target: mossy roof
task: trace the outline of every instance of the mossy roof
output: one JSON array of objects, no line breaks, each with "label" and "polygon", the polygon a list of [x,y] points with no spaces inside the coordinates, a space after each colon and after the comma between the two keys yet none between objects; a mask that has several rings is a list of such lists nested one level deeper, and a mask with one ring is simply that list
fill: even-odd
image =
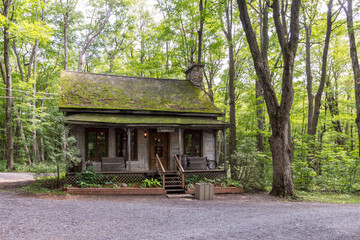
[{"label": "mossy roof", "polygon": [[188,80],[161,79],[121,76],[102,74],[94,74],[70,71],[62,71],[61,75],[59,108],[76,109],[127,110],[178,112],[217,114],[223,113],[212,103],[204,92],[200,88],[196,87]]},{"label": "mossy roof", "polygon": [[195,125],[218,126],[225,126],[229,123],[210,118],[196,117],[172,116],[143,115],[131,115],[109,114],[98,114],[84,113],[75,114],[65,117],[69,123],[87,122],[88,123],[103,123],[129,125],[177,125]]}]

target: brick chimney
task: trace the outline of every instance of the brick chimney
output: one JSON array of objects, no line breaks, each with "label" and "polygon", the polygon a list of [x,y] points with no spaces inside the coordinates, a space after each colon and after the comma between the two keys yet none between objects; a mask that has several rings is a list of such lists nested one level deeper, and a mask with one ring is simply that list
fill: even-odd
[{"label": "brick chimney", "polygon": [[202,88],[204,87],[203,80],[203,69],[205,65],[203,64],[192,64],[185,72],[186,76],[186,80],[190,80],[192,82],[194,86]]}]

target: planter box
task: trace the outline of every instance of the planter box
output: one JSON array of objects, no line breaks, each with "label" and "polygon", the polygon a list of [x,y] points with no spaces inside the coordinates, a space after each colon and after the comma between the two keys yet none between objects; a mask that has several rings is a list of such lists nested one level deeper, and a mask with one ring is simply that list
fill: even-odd
[{"label": "planter box", "polygon": [[[214,194],[235,194],[244,193],[244,189],[241,187],[214,187]],[[190,188],[185,192],[188,194],[195,194],[195,188]]]},{"label": "planter box", "polygon": [[165,195],[165,189],[161,188],[67,188],[64,190],[68,193],[84,195]]}]

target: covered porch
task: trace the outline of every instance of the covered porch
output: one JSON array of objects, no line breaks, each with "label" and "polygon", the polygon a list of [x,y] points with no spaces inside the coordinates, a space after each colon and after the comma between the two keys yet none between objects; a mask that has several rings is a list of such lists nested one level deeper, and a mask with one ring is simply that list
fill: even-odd
[{"label": "covered porch", "polygon": [[226,177],[226,161],[224,160],[220,170],[218,167],[220,162],[220,151],[223,158],[226,159],[226,144],[219,144],[226,136],[227,123],[220,121],[213,117],[206,118],[193,116],[135,115],[113,114],[97,114],[82,113],[66,116],[71,129],[70,134],[76,137],[82,160],[80,165],[74,169],[69,169],[67,175],[68,181],[75,177],[75,172],[83,171],[88,165],[94,166],[95,170],[110,178],[114,178],[126,183],[135,179],[140,181],[159,174],[159,169],[156,164],[156,155],[165,171],[170,172],[177,170],[175,155],[179,160],[180,164],[184,171],[185,178],[195,175],[208,178]]}]

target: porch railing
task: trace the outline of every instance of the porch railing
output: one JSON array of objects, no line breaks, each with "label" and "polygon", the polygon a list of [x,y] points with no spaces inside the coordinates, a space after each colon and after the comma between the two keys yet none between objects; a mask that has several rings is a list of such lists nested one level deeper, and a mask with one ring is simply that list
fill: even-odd
[{"label": "porch railing", "polygon": [[174,156],[175,162],[174,160],[175,171],[178,171],[180,174],[182,182],[182,188],[185,188],[185,181],[184,170],[176,154],[174,154]]},{"label": "porch railing", "polygon": [[162,183],[163,187],[165,187],[165,174],[166,172],[164,168],[162,163],[161,162],[160,158],[159,158],[158,154],[156,154],[156,158],[155,163],[157,170],[158,171],[160,176],[162,179],[163,185]]}]

